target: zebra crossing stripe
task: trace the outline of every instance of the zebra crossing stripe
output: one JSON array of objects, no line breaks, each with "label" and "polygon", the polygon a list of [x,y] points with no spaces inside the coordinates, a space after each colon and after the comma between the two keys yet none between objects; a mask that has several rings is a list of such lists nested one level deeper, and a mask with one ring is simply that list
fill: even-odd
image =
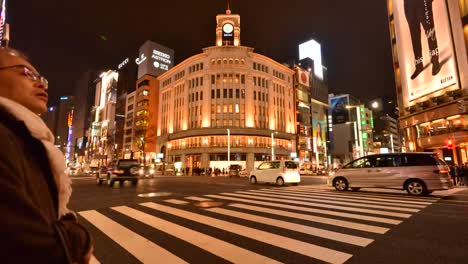
[{"label": "zebra crossing stripe", "polygon": [[206,201],[212,201],[212,199],[205,198],[201,197],[192,196],[188,197],[183,198],[185,199],[197,201],[201,201],[199,202]]},{"label": "zebra crossing stripe", "polygon": [[424,203],[425,205],[401,203],[400,201],[396,201],[392,202],[387,199],[379,199],[375,200],[371,199],[361,199],[361,197],[345,198],[349,196],[343,195],[337,195],[329,194],[301,192],[296,191],[282,190],[275,190],[268,189],[264,190],[249,190],[253,192],[281,193],[288,194],[300,197],[307,197],[324,198],[328,198],[336,200],[354,202],[366,204],[394,205],[397,204],[400,206],[411,208],[425,208],[432,203]]},{"label": "zebra crossing stripe", "polygon": [[164,200],[164,202],[175,204],[180,205],[185,205],[189,203],[189,202],[176,199],[167,199],[169,200]]},{"label": "zebra crossing stripe", "polygon": [[249,198],[258,199],[277,202],[286,202],[292,204],[302,205],[309,206],[325,208],[330,209],[336,209],[340,210],[372,214],[388,216],[404,218],[409,218],[412,214],[408,214],[389,212],[376,210],[357,208],[353,208],[342,206],[336,206],[327,204],[307,202],[295,201],[287,199],[262,197],[263,195],[247,195],[241,194],[225,193],[221,193],[222,195],[226,195],[244,198]]},{"label": "zebra crossing stripe", "polygon": [[387,232],[389,228],[363,224],[343,220],[339,220],[331,218],[321,217],[310,215],[295,213],[282,210],[270,209],[268,208],[249,205],[236,203],[233,203],[226,206],[244,209],[271,214],[304,220],[342,227],[345,228],[363,231],[372,233],[383,234]]},{"label": "zebra crossing stripe", "polygon": [[332,240],[345,243],[359,246],[364,247],[368,245],[375,240],[357,236],[345,234],[341,233],[322,229],[289,222],[269,218],[235,211],[221,208],[212,208],[205,210],[212,212],[228,216],[247,220],[272,226],[290,230],[314,236]]},{"label": "zebra crossing stripe", "polygon": [[170,264],[188,263],[187,262],[174,255],[170,252],[136,233],[126,228],[109,218],[94,210],[85,211],[79,212],[79,214],[122,247],[143,263],[172,263]]},{"label": "zebra crossing stripe", "polygon": [[[388,198],[393,199],[405,201],[431,202],[435,202],[436,201],[440,198],[424,197],[400,196],[393,194],[383,193],[379,193],[359,192],[355,193],[347,192],[346,194],[362,197]],[[336,193],[338,192],[333,189],[334,190],[321,190],[316,188],[305,186],[300,186],[296,187],[276,188],[274,189],[286,189],[291,190],[306,191],[325,192],[331,192]],[[344,192],[339,192],[342,193]]]},{"label": "zebra crossing stripe", "polygon": [[258,195],[264,197],[283,198],[281,197],[293,198],[296,200],[305,201],[318,202],[328,204],[348,205],[351,206],[371,208],[392,210],[406,212],[416,213],[420,211],[419,209],[410,208],[406,208],[393,206],[375,205],[371,204],[362,204],[350,202],[339,201],[339,199],[331,199],[327,200],[315,198],[304,198],[291,194],[280,193],[280,194],[273,192],[267,192],[247,191],[239,191],[235,193]]},{"label": "zebra crossing stripe", "polygon": [[348,213],[319,209],[303,207],[304,206],[298,206],[259,201],[251,199],[245,199],[233,197],[218,195],[203,195],[207,197],[228,200],[239,202],[243,202],[251,204],[265,205],[267,206],[283,208],[312,213],[316,213],[336,216],[355,219],[363,220],[388,224],[397,225],[401,223],[401,220],[391,219],[379,217]]},{"label": "zebra crossing stripe", "polygon": [[[134,219],[154,228],[185,241],[211,253],[234,263],[250,263],[254,264],[259,263],[281,263],[277,261],[242,248],[213,237],[204,234],[184,227],[145,213],[126,206],[121,206],[117,207],[112,207],[112,209],[118,212]],[[164,261],[158,261],[161,263],[167,263]]]},{"label": "zebra crossing stripe", "polygon": [[190,212],[150,202],[139,204],[158,211],[159,211],[177,216],[207,225],[262,242],[291,251],[313,258],[331,263],[343,263],[353,256],[350,254],[327,248],[304,242],[294,239],[274,234],[248,227],[237,224]]}]

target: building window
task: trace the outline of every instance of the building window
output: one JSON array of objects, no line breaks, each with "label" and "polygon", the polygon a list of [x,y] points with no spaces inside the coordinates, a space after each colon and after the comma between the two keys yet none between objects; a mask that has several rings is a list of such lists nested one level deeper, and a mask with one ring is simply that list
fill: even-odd
[{"label": "building window", "polygon": [[138,88],[144,86],[149,86],[150,81],[148,80],[144,80],[139,83],[138,84]]}]

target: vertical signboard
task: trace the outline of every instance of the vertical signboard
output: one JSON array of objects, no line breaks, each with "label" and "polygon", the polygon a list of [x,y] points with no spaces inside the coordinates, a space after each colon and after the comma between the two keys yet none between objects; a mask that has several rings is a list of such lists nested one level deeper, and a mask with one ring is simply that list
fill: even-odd
[{"label": "vertical signboard", "polygon": [[334,97],[330,98],[330,103],[329,101],[330,109],[330,113],[332,117],[332,123],[333,125],[345,123],[349,121],[349,114],[348,110],[346,106],[349,102],[348,96],[344,95],[346,96]]},{"label": "vertical signboard", "polygon": [[4,46],[4,38],[5,30],[6,12],[6,0],[0,0],[0,46]]},{"label": "vertical signboard", "polygon": [[154,76],[158,76],[173,67],[174,63],[174,51],[171,49],[164,46],[151,41],[146,41],[140,48],[138,57],[135,61],[138,66],[138,79],[147,74]]},{"label": "vertical signboard", "polygon": [[459,88],[458,71],[456,61],[451,28],[445,0],[393,0],[396,35],[404,101],[404,107],[410,106],[421,100],[425,100],[425,97],[447,89],[453,90]]}]

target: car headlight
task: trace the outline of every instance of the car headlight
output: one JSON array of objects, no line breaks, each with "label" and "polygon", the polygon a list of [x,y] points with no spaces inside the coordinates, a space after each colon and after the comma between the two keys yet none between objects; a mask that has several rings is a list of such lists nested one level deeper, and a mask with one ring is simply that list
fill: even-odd
[{"label": "car headlight", "polygon": [[140,169],[139,172],[140,175],[143,175],[144,172],[143,169]]},{"label": "car headlight", "polygon": [[154,174],[155,172],[155,170],[154,169],[150,169],[150,174]]}]

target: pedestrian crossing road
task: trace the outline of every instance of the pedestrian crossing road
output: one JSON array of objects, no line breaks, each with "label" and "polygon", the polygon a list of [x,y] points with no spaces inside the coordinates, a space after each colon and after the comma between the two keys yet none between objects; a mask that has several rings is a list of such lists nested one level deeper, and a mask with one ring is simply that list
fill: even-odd
[{"label": "pedestrian crossing road", "polygon": [[382,238],[392,229],[439,199],[434,197],[424,197],[420,198],[387,194],[376,194],[353,192],[340,193],[328,190],[317,189],[312,186],[292,186],[294,187],[271,188],[196,196],[178,197],[174,196],[154,198],[140,204],[120,206],[79,212],[82,222],[90,229],[95,239],[95,250],[96,262],[107,263],[300,263],[344,263],[361,249]]}]

